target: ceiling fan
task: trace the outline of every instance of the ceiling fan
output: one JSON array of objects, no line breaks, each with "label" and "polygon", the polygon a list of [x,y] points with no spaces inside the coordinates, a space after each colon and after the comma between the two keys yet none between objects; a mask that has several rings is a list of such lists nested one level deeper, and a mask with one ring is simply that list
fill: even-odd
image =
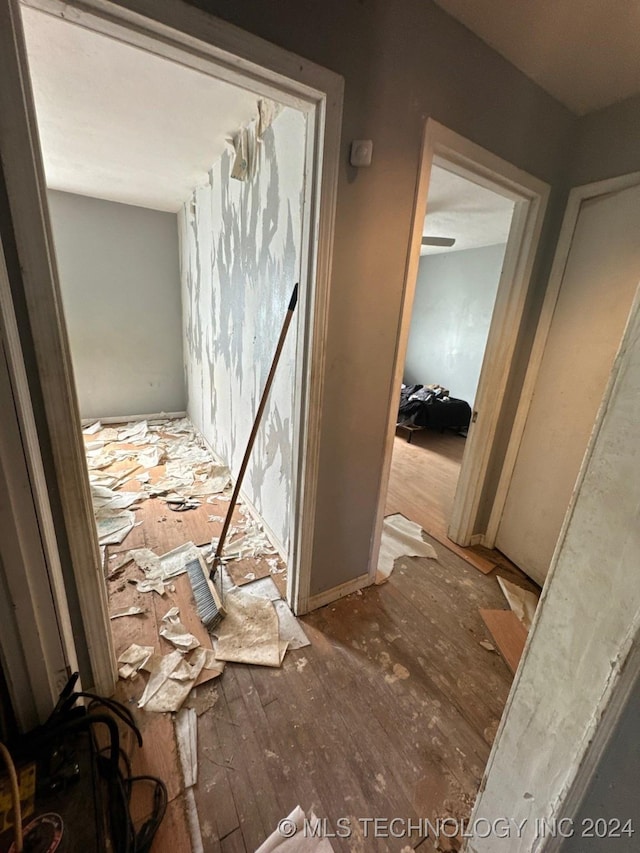
[{"label": "ceiling fan", "polygon": [[451,247],[455,244],[456,240],[455,238],[445,237],[427,236],[423,236],[421,242],[423,246]]}]

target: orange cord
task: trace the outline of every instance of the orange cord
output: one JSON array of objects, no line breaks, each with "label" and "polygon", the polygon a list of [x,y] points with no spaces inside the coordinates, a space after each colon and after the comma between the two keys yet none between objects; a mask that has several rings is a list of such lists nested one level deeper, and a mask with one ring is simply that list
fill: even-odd
[{"label": "orange cord", "polygon": [[20,797],[17,775],[14,763],[10,753],[4,744],[0,741],[0,751],[7,769],[11,786],[12,800],[14,816],[14,843],[16,853],[23,853],[23,843],[22,820]]}]

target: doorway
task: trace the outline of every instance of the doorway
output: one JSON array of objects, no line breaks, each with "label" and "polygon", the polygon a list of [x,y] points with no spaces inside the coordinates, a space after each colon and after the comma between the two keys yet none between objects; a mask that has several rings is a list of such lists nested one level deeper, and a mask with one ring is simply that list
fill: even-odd
[{"label": "doorway", "polygon": [[445,545],[449,543],[448,530],[467,437],[474,405],[515,205],[514,201],[434,163],[431,173],[421,249],[394,444],[386,513],[401,512]]},{"label": "doorway", "polygon": [[[293,63],[288,53],[224,25],[198,28],[198,41],[180,30],[190,25],[179,15],[166,22],[96,3],[73,11],[74,24],[225,81],[249,88],[255,93],[306,113],[307,132],[304,153],[306,167],[300,259],[299,331],[305,344],[297,348],[294,405],[297,421],[292,455],[293,481],[290,512],[296,534],[292,539],[288,598],[299,613],[307,609],[309,561],[303,558],[310,552],[313,533],[312,513],[317,467],[317,408],[309,405],[310,394],[319,402],[323,393],[315,366],[323,355],[329,278],[343,81],[336,75],[307,62]],[[51,255],[52,236],[44,203],[45,183],[40,160],[31,92],[23,83],[28,65],[17,3],[9,3],[4,10],[11,70],[6,79],[6,106],[14,118],[3,145],[13,229],[21,252],[32,258],[17,286],[23,287],[33,333],[34,355],[43,396],[43,413],[49,435],[62,516],[77,590],[71,610],[85,624],[92,671],[85,673],[85,686],[94,685],[100,692],[109,693],[114,684],[115,662],[109,642],[103,583],[86,472],[75,390],[71,381],[71,364],[55,267]],[[27,4],[58,19],[69,15],[69,5],[43,0]],[[25,181],[25,170],[34,177]]]},{"label": "doorway", "polygon": [[[167,550],[194,540],[197,547],[220,536],[230,478],[238,472],[293,287],[300,278],[303,188],[305,177],[306,114],[224,81],[36,9],[23,7],[22,14],[47,184],[47,194],[80,414],[85,425],[94,423],[85,440],[92,499],[97,516],[99,545],[108,548],[158,547],[158,526],[130,531],[132,506],[146,519],[149,498],[163,505],[166,533],[175,527],[174,536],[160,538]],[[293,462],[296,323],[289,331],[241,491],[245,521],[236,521],[229,542],[250,530],[255,541],[252,558],[277,552],[286,565],[289,561]],[[179,453],[178,436],[199,446],[199,452]],[[273,562],[277,579],[286,582],[283,564]],[[125,473],[140,462],[143,479]],[[173,513],[179,510],[193,510],[178,520]],[[128,501],[113,489],[130,491]]]},{"label": "doorway", "polygon": [[476,528],[476,520],[498,426],[498,421],[531,278],[531,274],[549,193],[549,186],[431,119],[427,119],[406,271],[404,304],[398,336],[393,386],[390,390],[390,401],[388,435],[383,462],[376,533],[373,540],[370,573],[375,576],[382,532],[402,386],[419,271],[432,170],[434,166],[499,196],[513,208],[504,254],[469,426],[449,518],[446,533],[454,549],[458,546],[464,549],[484,539]]}]

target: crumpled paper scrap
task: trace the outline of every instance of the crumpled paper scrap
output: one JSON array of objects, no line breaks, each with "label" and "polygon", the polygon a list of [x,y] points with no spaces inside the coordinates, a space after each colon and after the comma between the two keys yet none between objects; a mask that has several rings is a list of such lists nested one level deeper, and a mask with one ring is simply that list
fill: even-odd
[{"label": "crumpled paper scrap", "polygon": [[160,635],[169,641],[178,649],[182,651],[187,651],[197,648],[200,644],[197,638],[188,631],[179,618],[179,609],[173,606],[162,618],[163,627],[160,630]]},{"label": "crumpled paper scrap", "polygon": [[206,658],[206,650],[199,646],[187,660],[178,649],[154,661],[147,685],[138,703],[138,707],[155,712],[175,712],[179,710],[192,688],[204,666]]},{"label": "crumpled paper scrap", "polygon": [[136,678],[139,670],[144,668],[155,652],[153,646],[143,646],[133,643],[118,657],[119,671],[120,678],[132,680]]}]

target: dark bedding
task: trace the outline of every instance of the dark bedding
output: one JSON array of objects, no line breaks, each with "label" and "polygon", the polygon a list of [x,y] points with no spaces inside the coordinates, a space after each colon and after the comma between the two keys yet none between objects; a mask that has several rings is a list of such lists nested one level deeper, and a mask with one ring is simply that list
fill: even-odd
[{"label": "dark bedding", "polygon": [[468,428],[471,418],[471,409],[468,403],[463,400],[450,397],[448,391],[440,386],[402,385],[398,418],[398,425],[422,427],[438,430],[450,429],[461,430]]}]

